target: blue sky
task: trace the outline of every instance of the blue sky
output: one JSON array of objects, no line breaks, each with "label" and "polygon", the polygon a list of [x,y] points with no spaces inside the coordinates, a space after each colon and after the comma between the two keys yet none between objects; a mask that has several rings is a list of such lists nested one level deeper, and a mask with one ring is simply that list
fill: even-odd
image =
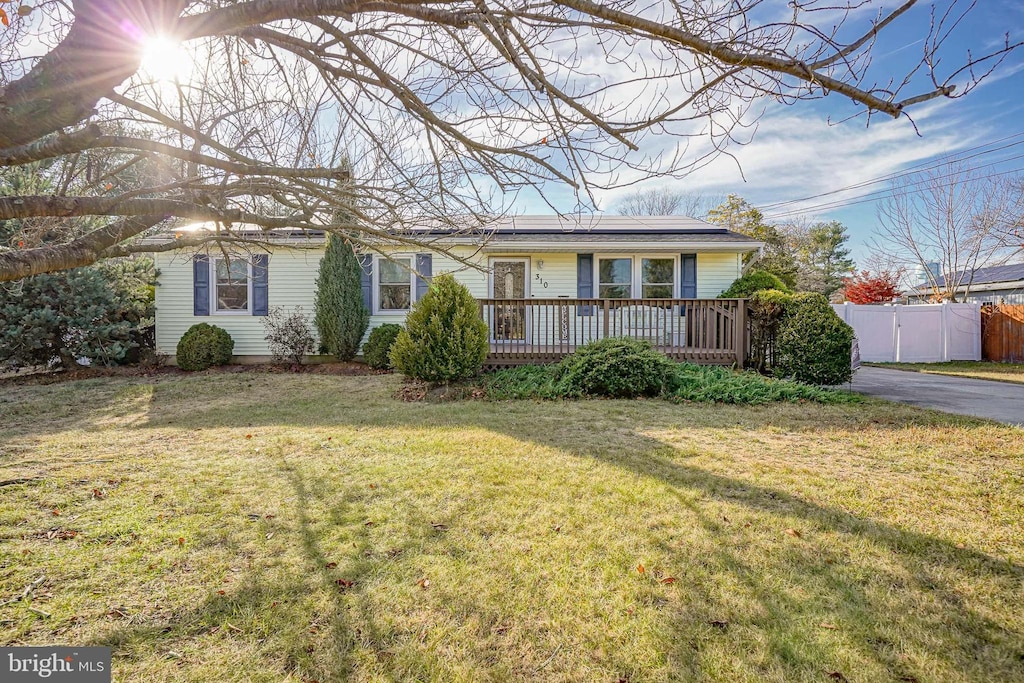
[{"label": "blue sky", "polygon": [[[737,193],[756,205],[787,202],[831,191],[921,165],[1019,133],[1024,133],[1024,48],[1009,56],[990,79],[961,99],[926,102],[910,110],[918,130],[905,118],[898,120],[876,115],[868,127],[862,117],[835,124],[858,111],[858,107],[839,95],[793,105],[769,104],[751,144],[732,148],[736,161],[723,157],[710,166],[683,179],[652,181],[641,187],[665,186],[718,195]],[[1011,42],[1024,39],[1024,3],[1001,0],[984,0],[976,7],[943,49],[939,73],[947,74],[964,61],[968,47],[976,54],[994,48],[1009,29]],[[814,219],[838,219],[848,227],[855,257],[863,261],[876,226],[875,203],[889,186],[886,182],[766,212],[783,220],[793,217],[795,209]],[[901,77],[919,60],[928,27],[928,6],[921,6],[891,24],[876,48],[871,71],[879,80],[888,75]],[[1019,169],[1024,172],[1024,135],[1001,144],[1019,143],[997,152],[986,146],[972,162],[984,166],[987,173],[1002,173]],[[520,209],[529,213],[548,212],[545,206],[524,197]],[[625,191],[600,194],[598,199],[604,209],[610,208]],[[930,81],[919,81],[904,92],[906,96],[927,90]],[[834,201],[859,203],[842,206],[821,206]]]}]

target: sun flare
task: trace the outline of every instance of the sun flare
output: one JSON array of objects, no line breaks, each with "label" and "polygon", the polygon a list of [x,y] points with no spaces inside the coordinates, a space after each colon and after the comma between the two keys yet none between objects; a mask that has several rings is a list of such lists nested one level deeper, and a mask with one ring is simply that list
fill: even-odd
[{"label": "sun flare", "polygon": [[143,44],[142,53],[141,72],[150,78],[160,81],[186,81],[191,72],[193,64],[192,57],[180,42],[164,36],[154,36],[147,39]]}]

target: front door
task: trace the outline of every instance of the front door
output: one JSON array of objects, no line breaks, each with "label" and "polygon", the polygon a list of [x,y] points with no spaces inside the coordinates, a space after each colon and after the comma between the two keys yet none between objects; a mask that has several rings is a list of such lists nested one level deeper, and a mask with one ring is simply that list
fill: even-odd
[{"label": "front door", "polygon": [[494,307],[494,314],[491,322],[492,336],[495,341],[504,342],[524,343],[528,342],[530,330],[527,304],[523,301],[529,297],[529,258],[498,258],[491,261],[491,292],[494,299],[516,300],[518,301],[497,302]]}]

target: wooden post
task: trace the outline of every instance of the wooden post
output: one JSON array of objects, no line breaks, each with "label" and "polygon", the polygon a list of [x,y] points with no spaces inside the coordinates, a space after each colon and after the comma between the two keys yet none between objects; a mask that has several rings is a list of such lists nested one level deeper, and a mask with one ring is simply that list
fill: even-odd
[{"label": "wooden post", "polygon": [[736,363],[739,368],[743,368],[745,365],[748,344],[747,325],[747,299],[741,299],[737,301],[736,314],[734,318],[734,323],[735,327],[733,335],[734,343],[736,347]]},{"label": "wooden post", "polygon": [[602,301],[603,307],[603,338],[609,338],[610,314],[609,316],[610,308],[610,300],[605,299]]}]

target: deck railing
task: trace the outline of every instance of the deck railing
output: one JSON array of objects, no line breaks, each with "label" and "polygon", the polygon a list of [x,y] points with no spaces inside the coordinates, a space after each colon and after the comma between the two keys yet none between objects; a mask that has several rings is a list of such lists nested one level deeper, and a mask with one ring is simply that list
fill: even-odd
[{"label": "deck railing", "polygon": [[491,348],[488,363],[492,365],[507,365],[552,362],[572,353],[577,347],[592,341],[610,337],[628,337],[647,340],[656,348],[674,359],[709,364],[744,364],[748,349],[746,299],[609,299],[556,298],[500,299],[479,299],[480,313],[490,330]]}]

